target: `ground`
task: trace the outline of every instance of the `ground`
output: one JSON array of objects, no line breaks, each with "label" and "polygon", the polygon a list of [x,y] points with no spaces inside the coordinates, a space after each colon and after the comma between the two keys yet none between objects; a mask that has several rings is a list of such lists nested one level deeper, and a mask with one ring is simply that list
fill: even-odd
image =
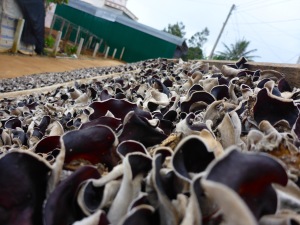
[{"label": "ground", "polygon": [[62,58],[55,58],[43,56],[29,56],[27,55],[2,53],[0,55],[0,79],[5,78],[10,78],[33,74],[48,72],[60,72],[78,69],[82,68],[95,67],[116,66],[124,63],[116,60],[100,58],[84,57],[83,55],[80,59]]}]

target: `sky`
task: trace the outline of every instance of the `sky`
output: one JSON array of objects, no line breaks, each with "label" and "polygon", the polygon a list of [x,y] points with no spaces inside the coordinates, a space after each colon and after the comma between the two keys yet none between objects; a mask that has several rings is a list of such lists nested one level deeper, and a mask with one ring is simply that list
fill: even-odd
[{"label": "sky", "polygon": [[232,5],[235,4],[236,8],[231,15],[216,48],[215,53],[225,50],[223,43],[227,45],[233,44],[237,41],[243,39],[250,41],[249,50],[254,49],[258,50],[251,55],[260,56],[253,61],[262,62],[287,63],[297,63],[300,56],[300,0],[237,0],[233,1],[229,0],[128,0],[127,8],[139,18],[138,22],[160,30],[167,28],[168,24],[175,24],[180,21],[185,25],[186,39],[188,39],[197,32],[203,30],[206,26],[210,32],[208,40],[203,46],[204,54],[209,55],[224,23]]}]

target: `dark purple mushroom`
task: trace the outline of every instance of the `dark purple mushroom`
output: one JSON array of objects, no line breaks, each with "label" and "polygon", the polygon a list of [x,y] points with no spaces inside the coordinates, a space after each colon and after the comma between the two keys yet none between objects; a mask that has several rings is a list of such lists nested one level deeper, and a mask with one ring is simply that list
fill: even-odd
[{"label": "dark purple mushroom", "polygon": [[259,69],[255,70],[253,76],[252,81],[255,82],[259,80],[261,71],[262,70]]},{"label": "dark purple mushroom", "polygon": [[281,97],[281,93],[277,87],[275,85],[272,90],[272,94],[276,96]]},{"label": "dark purple mushroom", "polygon": [[293,132],[295,133],[299,140],[300,140],[300,118],[299,115],[293,127],[292,128]]},{"label": "dark purple mushroom", "polygon": [[32,111],[32,110],[36,110],[35,109],[39,104],[38,103],[34,101],[35,102],[28,102],[30,103],[26,104],[26,107],[30,108],[28,109]]},{"label": "dark purple mushroom", "polygon": [[268,155],[260,153],[255,154],[243,153],[235,149],[227,150],[227,154],[222,158],[215,162],[209,169],[205,179],[224,184],[239,194],[239,195],[245,202],[252,212],[254,216],[258,219],[267,214],[275,214],[277,207],[277,197],[275,189],[272,187],[272,183],[276,183],[285,186],[289,180],[286,172],[282,165],[276,160]]},{"label": "dark purple mushroom", "polygon": [[33,129],[32,136],[34,136],[38,138],[39,139],[43,139],[41,138],[45,135],[38,129],[40,128],[36,127]]},{"label": "dark purple mushroom", "polygon": [[191,182],[192,178],[190,174],[191,173],[199,174],[205,170],[209,164],[213,161],[215,157],[213,152],[209,152],[207,147],[205,143],[199,136],[193,135],[189,135],[189,136],[181,140],[175,149],[172,160],[172,164],[175,172],[178,176],[187,181]]},{"label": "dark purple mushroom", "polygon": [[220,85],[213,87],[211,91],[211,93],[215,98],[217,100],[221,100],[225,98],[228,99],[230,98],[229,94],[229,90],[228,86],[224,85]]},{"label": "dark purple mushroom", "polygon": [[134,199],[130,205],[129,210],[130,211],[135,208],[141,205],[151,205],[148,194],[146,193],[142,193],[135,199]]},{"label": "dark purple mushroom", "polygon": [[81,118],[77,118],[73,120],[73,125],[76,129],[80,127],[82,123],[81,120]]},{"label": "dark purple mushroom", "polygon": [[45,132],[47,128],[50,123],[51,118],[49,117],[51,116],[43,116],[43,117],[39,125],[38,126],[39,129],[41,133],[45,134]]},{"label": "dark purple mushroom", "polygon": [[66,127],[70,130],[76,129],[75,128],[74,123],[74,120],[73,119],[69,120],[66,124]]},{"label": "dark purple mushroom", "polygon": [[61,136],[48,136],[39,141],[35,147],[35,153],[47,153],[51,152],[56,149],[60,149],[61,148],[60,137]]},{"label": "dark purple mushroom", "polygon": [[167,155],[159,153],[154,156],[153,163],[153,165],[152,178],[155,190],[156,190],[159,204],[158,205],[158,209],[160,216],[160,224],[177,224],[179,219],[175,208],[173,204],[172,206],[171,200],[168,196],[170,190],[166,186],[166,181],[161,173],[162,166],[164,162]]},{"label": "dark purple mushroom", "polygon": [[13,135],[13,139],[15,139],[15,138],[19,140],[22,145],[26,145],[27,139],[27,137],[24,131],[22,130],[13,130],[11,131]]},{"label": "dark purple mushroom", "polygon": [[159,221],[157,221],[155,216],[154,211],[155,211],[153,207],[149,205],[142,205],[138,206],[129,212],[129,213],[124,220],[124,221],[121,222],[122,225],[142,225],[140,224],[147,225],[154,225],[159,224]]},{"label": "dark purple mushroom", "polygon": [[102,90],[99,96],[101,101],[105,101],[112,98],[113,96],[109,94],[107,90],[105,89],[103,90]]},{"label": "dark purple mushroom", "polygon": [[146,149],[143,145],[142,143],[135,141],[131,140],[127,140],[120,143],[117,148],[117,152],[123,157],[125,157],[127,154],[137,152],[143,153],[147,155],[148,154]]},{"label": "dark purple mushroom", "polygon": [[238,78],[242,77],[246,77],[253,76],[254,72],[255,71],[244,70],[240,71],[237,75],[237,77],[240,77]]},{"label": "dark purple mushroom", "polygon": [[163,118],[163,114],[160,112],[156,111],[152,113],[153,118],[156,119],[162,120]]},{"label": "dark purple mushroom", "polygon": [[271,81],[271,79],[267,78],[260,80],[257,85],[257,87],[262,89],[263,87],[264,89],[264,85],[269,81]]},{"label": "dark purple mushroom", "polygon": [[193,178],[191,189],[191,200],[189,201],[194,201],[194,207],[196,208],[193,212],[197,211],[191,216],[195,217],[192,219],[195,221],[199,221],[201,217],[203,224],[209,223],[207,224],[219,224],[221,219],[222,219],[222,215],[218,215],[219,209],[217,205],[208,197],[202,187],[201,183],[202,175],[197,175],[194,180]]},{"label": "dark purple mushroom", "polygon": [[157,110],[157,109],[159,105],[160,104],[158,104],[154,102],[149,101],[147,104],[147,108],[148,108],[150,112],[152,112],[156,110]]},{"label": "dark purple mushroom", "polygon": [[176,118],[177,120],[178,113],[174,110],[170,110],[168,111],[163,115],[163,119],[168,120],[174,122],[175,122]]},{"label": "dark purple mushroom", "polygon": [[126,99],[126,95],[124,93],[120,92],[118,93],[116,93],[115,98],[116,99]]},{"label": "dark purple mushroom", "polygon": [[11,118],[5,122],[4,127],[7,128],[12,129],[16,129],[17,127],[21,128],[22,126],[22,122],[17,118]]},{"label": "dark purple mushroom", "polygon": [[93,99],[94,101],[97,97],[97,92],[93,87],[89,87],[88,89],[90,93],[92,101]]},{"label": "dark purple mushroom", "polygon": [[168,78],[166,78],[163,82],[163,84],[167,87],[173,87],[173,82]]},{"label": "dark purple mushroom", "polygon": [[173,131],[176,126],[169,120],[163,119],[159,121],[159,125],[157,126],[165,133],[163,134],[170,135]]},{"label": "dark purple mushroom", "polygon": [[224,78],[226,77],[220,76],[222,77],[218,78],[218,81],[219,85],[224,85],[229,86],[229,82],[228,79]]},{"label": "dark purple mushroom", "polygon": [[292,88],[286,80],[287,79],[283,78],[279,80],[278,83],[278,88],[280,92],[292,92],[293,90]]},{"label": "dark purple mushroom", "polygon": [[189,89],[188,94],[189,96],[193,95],[191,94],[198,91],[203,91],[203,87],[202,86],[198,84],[195,84]]},{"label": "dark purple mushroom", "polygon": [[[121,218],[123,218],[126,214],[131,202],[138,197],[138,193],[140,192],[143,178],[152,168],[152,159],[144,154],[139,152],[134,152],[136,153],[131,153],[126,155],[126,156],[123,160],[124,176],[123,174],[121,185],[115,198],[112,203],[108,213],[108,217],[109,221],[113,224],[118,224]],[[119,206],[122,205],[122,207]]]},{"label": "dark purple mushroom", "polygon": [[159,80],[155,78],[151,78],[153,79],[150,79],[150,83],[152,87],[158,90],[158,91],[163,93],[167,95],[168,96],[170,96],[170,92],[168,88]]},{"label": "dark purple mushroom", "polygon": [[253,108],[255,121],[259,124],[262,120],[266,120],[273,124],[281,120],[287,120],[289,123],[291,127],[292,127],[298,117],[299,111],[297,107],[292,100],[289,100],[277,97],[269,93],[269,91],[265,88],[264,88],[258,92],[256,102]]},{"label": "dark purple mushroom", "polygon": [[[175,173],[173,169],[169,171],[158,174],[156,173],[157,176],[160,176],[155,178],[159,185],[157,186],[162,190],[159,190],[171,200],[175,200],[176,199],[178,194],[182,193],[185,186],[185,184]],[[156,158],[158,164],[156,164],[157,168],[161,169],[163,167],[158,162],[164,163],[165,162],[167,158],[171,158],[173,153],[173,149],[166,147],[157,147],[155,150],[155,156],[160,154],[162,158]]]},{"label": "dark purple mushroom", "polygon": [[209,105],[210,104],[215,101],[215,99],[212,95],[205,91],[195,91],[197,92],[193,92],[191,96],[185,101],[181,102],[181,103],[180,107],[182,112],[189,113],[191,105],[197,102],[204,102]]},{"label": "dark purple mushroom", "polygon": [[98,102],[94,102],[89,106],[94,109],[94,112],[89,116],[90,120],[93,120],[105,115],[109,110],[116,118],[120,118],[123,122],[125,116],[131,111],[133,111],[139,115],[145,117],[149,119],[151,119],[151,117],[150,113],[142,110],[137,107],[137,105],[126,100],[114,99],[107,99],[109,100]]},{"label": "dark purple mushroom", "polygon": [[80,129],[84,129],[98,125],[104,125],[110,127],[113,131],[117,131],[117,128],[122,124],[121,119],[107,116],[103,116],[101,117],[100,117],[91,121],[81,124],[82,125],[78,128]]},{"label": "dark purple mushroom", "polygon": [[236,60],[235,66],[236,64],[236,68],[241,69],[243,69],[245,67],[245,63],[247,63],[247,59],[245,57],[241,57],[237,62]]},{"label": "dark purple mushroom", "polygon": [[124,79],[120,77],[118,77],[114,79],[114,82],[120,84],[122,88],[124,85]]},{"label": "dark purple mushroom", "polygon": [[160,143],[165,139],[168,138],[166,137],[168,136],[161,132],[155,127],[150,124],[148,120],[144,117],[139,116],[134,112],[129,112],[124,120],[123,129],[119,137],[119,141],[121,142],[127,140],[133,140],[141,142],[145,147],[149,147]]},{"label": "dark purple mushroom", "polygon": [[88,179],[97,179],[101,176],[95,167],[89,166],[84,166],[77,170],[67,178],[60,183],[50,195],[47,200],[44,210],[44,225],[54,225],[58,224],[63,225],[68,225],[80,220],[85,217],[85,216],[78,205],[76,201],[77,197],[77,193],[81,185]]},{"label": "dark purple mushroom", "polygon": [[65,134],[61,138],[61,140],[66,152],[65,163],[69,163],[73,160],[83,159],[87,160],[93,164],[102,163],[106,165],[110,168],[116,165],[116,164],[119,159],[116,158],[115,148],[118,142],[117,138],[114,132],[107,126],[98,125],[96,126],[80,130],[71,131]]},{"label": "dark purple mushroom", "polygon": [[196,117],[194,113],[189,113],[185,118],[180,121],[182,122],[177,123],[176,128],[178,130],[181,132],[183,131],[187,135],[186,127],[191,131],[200,131],[204,129],[208,129],[206,124],[202,122],[196,122],[194,121],[195,117]]},{"label": "dark purple mushroom", "polygon": [[0,158],[0,224],[11,225],[38,225],[43,224],[42,213],[43,204],[46,196],[47,185],[51,170],[50,166],[45,161],[38,159],[35,155],[24,152],[11,152]]}]

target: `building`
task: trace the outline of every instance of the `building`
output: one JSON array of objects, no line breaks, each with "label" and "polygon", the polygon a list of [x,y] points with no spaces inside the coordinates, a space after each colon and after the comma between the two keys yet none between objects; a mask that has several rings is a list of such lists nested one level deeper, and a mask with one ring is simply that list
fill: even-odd
[{"label": "building", "polygon": [[[165,32],[158,30],[137,22],[135,16],[126,11],[126,0],[116,0],[98,1],[97,6],[90,4],[90,3],[78,0],[69,0],[69,4],[57,5],[55,15],[59,16],[89,31],[104,40],[102,45],[99,51],[102,52],[106,45],[110,47],[111,51],[108,55],[112,55],[113,50],[117,48],[116,59],[121,55],[121,49],[125,49],[122,59],[127,62],[134,62],[154,58],[167,58],[180,57],[187,52],[187,46],[185,40]],[[54,24],[54,29],[59,29],[60,25],[58,24]],[[92,0],[84,0],[88,2]],[[74,34],[72,39],[75,39]]]},{"label": "building", "polygon": [[82,1],[87,2],[99,8],[110,10],[115,13],[118,14],[123,15],[131,19],[135,20],[139,19],[126,7],[128,0],[96,0],[98,1],[92,0],[84,0]]}]

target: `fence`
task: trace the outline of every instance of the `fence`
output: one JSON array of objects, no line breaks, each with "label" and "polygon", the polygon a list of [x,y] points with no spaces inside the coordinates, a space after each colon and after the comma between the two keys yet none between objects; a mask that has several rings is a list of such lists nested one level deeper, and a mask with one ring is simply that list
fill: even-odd
[{"label": "fence", "polygon": [[[49,32],[48,34],[56,37],[59,30],[61,32],[62,48],[65,48],[68,43],[74,46],[78,46],[80,51],[76,54],[80,54],[81,49],[85,54],[90,54],[96,57],[97,53],[107,58],[110,55],[113,59],[115,55],[117,50],[118,49],[113,49],[109,52],[110,48],[106,42],[103,38],[99,37],[88,30],[69,21],[64,18],[57,15],[54,15]],[[120,51],[124,52],[125,48],[122,48]],[[123,54],[120,54],[120,60],[121,60]],[[84,41],[80,44],[81,39]],[[109,54],[110,52],[113,54]]]}]

